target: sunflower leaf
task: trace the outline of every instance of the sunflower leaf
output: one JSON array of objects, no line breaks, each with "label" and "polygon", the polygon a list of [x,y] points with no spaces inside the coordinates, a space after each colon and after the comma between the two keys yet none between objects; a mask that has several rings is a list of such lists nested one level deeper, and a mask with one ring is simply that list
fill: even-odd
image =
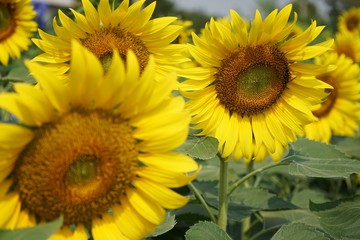
[{"label": "sunflower leaf", "polygon": [[178,152],[184,153],[193,158],[199,159],[206,160],[213,158],[214,158],[218,151],[218,141],[216,138],[210,137],[198,137],[190,136],[184,144],[175,150]]},{"label": "sunflower leaf", "polygon": [[271,239],[272,240],[286,240],[290,239],[295,240],[330,240],[331,238],[329,237],[324,233],[320,230],[315,227],[311,226],[301,223],[290,223],[292,224],[283,225],[275,234]]},{"label": "sunflower leaf", "polygon": [[63,217],[61,217],[55,220],[44,224],[40,224],[34,227],[24,228],[13,230],[0,230],[0,239],[22,240],[46,240],[57,231],[59,230],[63,223]]},{"label": "sunflower leaf", "polygon": [[360,196],[356,196],[355,198],[351,199],[341,199],[336,201],[319,204],[314,203],[310,201],[310,210],[319,217],[319,221],[322,228],[337,239],[360,239]]},{"label": "sunflower leaf", "polygon": [[360,138],[344,137],[337,137],[335,138],[334,138],[333,142],[336,146],[336,148],[345,153],[353,157],[360,158],[360,147],[359,149],[360,143]]},{"label": "sunflower leaf", "polygon": [[353,173],[360,173],[360,161],[349,158],[346,154],[340,151],[333,145],[323,143],[305,139],[298,139],[295,143],[291,144],[291,148],[288,155],[284,161],[289,161],[289,173],[293,175],[304,175],[310,177],[331,178],[342,177],[346,177]]},{"label": "sunflower leaf", "polygon": [[190,227],[190,229],[186,232],[185,237],[186,240],[204,240],[202,239],[211,240],[231,240],[231,239],[227,233],[217,225],[211,222],[203,221],[200,222]]},{"label": "sunflower leaf", "polygon": [[172,215],[169,213],[168,212],[163,222],[158,226],[157,227],[153,233],[151,233],[149,237],[155,237],[163,234],[171,230],[176,224],[175,215]]}]

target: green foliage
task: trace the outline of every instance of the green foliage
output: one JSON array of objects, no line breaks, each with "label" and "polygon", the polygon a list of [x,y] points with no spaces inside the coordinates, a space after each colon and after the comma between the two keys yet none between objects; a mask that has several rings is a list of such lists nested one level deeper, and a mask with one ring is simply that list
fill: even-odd
[{"label": "green foliage", "polygon": [[280,228],[280,230],[270,239],[273,240],[305,240],[303,239],[310,240],[328,240],[332,239],[328,237],[324,233],[320,231],[316,228],[302,223],[294,223],[286,225]]},{"label": "green foliage", "polygon": [[155,237],[163,234],[171,230],[176,224],[175,215],[172,215],[169,213],[168,212],[163,222],[159,225],[157,227],[154,232],[149,235],[149,237]]},{"label": "green foliage", "polygon": [[53,234],[57,231],[59,230],[62,225],[63,221],[63,217],[61,217],[53,221],[44,224],[40,224],[34,227],[18,229],[14,230],[0,230],[0,239],[17,240],[46,240]]},{"label": "green foliage", "polygon": [[289,173],[295,175],[302,175],[310,177],[320,177],[327,178],[342,177],[346,177],[353,173],[360,172],[360,161],[352,159],[346,156],[346,154],[336,149],[335,146],[305,139],[298,139],[295,143],[291,145],[291,150],[288,156],[286,161],[290,161],[289,169]]},{"label": "green foliage", "polygon": [[310,203],[310,207],[311,211],[319,217],[319,221],[322,228],[336,239],[342,239],[351,240],[360,239],[360,196],[357,196],[351,199],[343,199],[331,202],[324,203],[320,204]]},{"label": "green foliage", "polygon": [[210,137],[196,137],[190,136],[185,143],[176,150],[177,151],[186,154],[191,157],[197,159],[206,160],[214,158],[216,156],[218,149],[218,140],[214,138]]},{"label": "green foliage", "polygon": [[203,239],[210,240],[231,240],[231,239],[227,233],[217,225],[211,222],[200,222],[190,227],[190,229],[186,232],[185,239],[188,240],[205,240]]}]

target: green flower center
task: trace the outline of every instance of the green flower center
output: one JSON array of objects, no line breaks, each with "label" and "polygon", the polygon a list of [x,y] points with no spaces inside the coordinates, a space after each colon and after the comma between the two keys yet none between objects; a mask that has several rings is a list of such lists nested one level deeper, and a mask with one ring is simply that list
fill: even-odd
[{"label": "green flower center", "polygon": [[12,18],[12,14],[11,5],[9,4],[1,3],[0,1],[0,40],[7,38],[8,36],[12,34],[15,28],[15,23]]},{"label": "green flower center", "polygon": [[276,73],[273,68],[263,65],[255,65],[246,70],[242,73],[239,74],[237,82],[238,91],[240,91],[249,98],[254,95],[258,95],[264,93],[274,84],[276,84]]},{"label": "green flower center", "polygon": [[94,156],[90,155],[83,155],[78,158],[75,162],[71,164],[68,170],[65,174],[65,183],[68,185],[79,185],[77,186],[85,185],[90,182],[94,179],[99,175],[99,163],[100,159],[99,159]]},{"label": "green flower center", "polygon": [[132,128],[127,121],[120,117],[104,111],[96,110],[83,110],[79,109],[63,116],[56,121],[43,125],[36,130],[34,139],[28,144],[17,160],[14,175],[16,182],[15,186],[19,193],[22,206],[41,220],[50,221],[63,214],[65,224],[72,224],[85,223],[106,212],[113,206],[120,203],[120,197],[126,194],[126,189],[130,187],[135,176],[135,170],[138,166],[138,159],[137,140],[132,137]]},{"label": "green flower center", "polygon": [[277,46],[265,45],[249,46],[240,48],[228,56],[227,58],[223,59],[221,67],[216,75],[215,88],[221,104],[232,113],[236,113],[242,116],[256,114],[260,113],[271,107],[280,98],[288,83],[291,76],[287,60],[284,53],[278,50]]}]

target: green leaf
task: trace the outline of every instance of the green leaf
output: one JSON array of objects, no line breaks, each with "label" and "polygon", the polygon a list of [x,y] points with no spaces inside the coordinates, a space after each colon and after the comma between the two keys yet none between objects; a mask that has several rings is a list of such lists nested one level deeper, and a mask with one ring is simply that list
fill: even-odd
[{"label": "green leaf", "polygon": [[203,239],[210,240],[231,240],[231,239],[227,233],[217,225],[211,222],[203,221],[202,221],[190,227],[190,229],[186,232],[185,237],[186,240],[205,240]]},{"label": "green leaf", "polygon": [[246,217],[250,215],[255,212],[262,210],[271,210],[290,209],[294,209],[298,207],[278,197],[274,194],[270,193],[266,190],[258,188],[241,188],[234,191],[229,199],[229,209],[228,213],[230,218],[237,221],[242,221]]},{"label": "green leaf", "polygon": [[292,224],[285,225],[281,227],[271,239],[272,240],[305,240],[303,239],[310,240],[330,240],[331,238],[329,237],[324,233],[320,230],[312,226],[307,225],[302,223],[290,223]]},{"label": "green leaf", "polygon": [[308,209],[309,207],[309,203],[310,201],[317,202],[324,202],[327,200],[322,192],[310,189],[304,189],[293,193],[293,196],[291,200],[292,203],[300,207],[301,208]]},{"label": "green leaf", "polygon": [[338,239],[360,239],[360,195],[352,199],[344,199],[326,203],[317,204],[310,202],[310,210],[314,212],[319,218],[320,224],[324,230],[330,234]]},{"label": "green leaf", "polygon": [[310,177],[332,178],[337,177],[346,177],[353,173],[360,173],[360,161],[349,158],[342,152],[336,149],[334,145],[327,144],[301,138],[291,145],[291,149],[286,161],[290,161],[289,168],[289,173],[293,175],[304,175]]},{"label": "green leaf", "polygon": [[313,213],[307,210],[301,209],[293,209],[295,210],[291,210],[269,211],[264,211],[260,212],[264,219],[264,227],[265,229],[269,228],[273,228],[280,227],[285,224],[298,222],[296,223],[305,223],[312,226],[320,228],[320,224],[318,220],[318,217]]},{"label": "green leaf", "polygon": [[33,77],[33,76],[29,74],[29,72],[25,66],[23,64],[22,66],[18,66],[13,68],[7,75],[2,78],[2,80],[16,82],[25,82],[34,83],[36,82]]},{"label": "green leaf", "polygon": [[169,213],[168,212],[163,222],[159,225],[157,227],[154,232],[149,235],[149,237],[155,237],[163,234],[171,230],[176,224],[175,215],[172,215]]},{"label": "green leaf", "polygon": [[188,155],[193,158],[199,159],[206,160],[213,158],[214,158],[218,151],[218,141],[216,138],[210,137],[196,137],[190,136],[187,140],[183,145],[176,149],[177,152],[180,152]]},{"label": "green leaf", "polygon": [[336,145],[336,148],[352,157],[360,158],[360,147],[359,149],[360,143],[360,138],[344,137],[335,137],[333,141],[334,145]]},{"label": "green leaf", "polygon": [[293,204],[278,197],[274,194],[268,192],[267,190],[259,188],[239,188],[233,192],[230,198],[230,202],[232,202],[247,206],[261,210],[267,210],[290,209],[294,209],[298,207]]},{"label": "green leaf", "polygon": [[46,240],[52,235],[59,230],[63,223],[63,218],[61,217],[53,221],[44,224],[40,224],[34,227],[17,229],[15,230],[0,230],[0,239],[22,240]]}]

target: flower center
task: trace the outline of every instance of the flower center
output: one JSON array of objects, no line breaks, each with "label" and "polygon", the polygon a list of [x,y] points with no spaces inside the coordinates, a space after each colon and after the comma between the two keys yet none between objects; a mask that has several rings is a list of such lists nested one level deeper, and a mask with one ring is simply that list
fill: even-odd
[{"label": "flower center", "polygon": [[14,32],[16,24],[12,17],[13,8],[11,4],[1,3],[0,1],[0,41],[7,38],[9,36]]},{"label": "flower center", "polygon": [[336,52],[340,55],[343,54],[350,58],[355,62],[356,62],[356,52],[351,46],[345,45],[341,45],[336,48]]},{"label": "flower center", "polygon": [[125,60],[126,58],[127,51],[131,49],[137,57],[140,65],[141,70],[143,70],[147,64],[150,54],[147,49],[144,43],[136,36],[128,32],[122,30],[118,28],[108,27],[104,27],[94,33],[89,35],[87,38],[82,40],[82,44],[86,47],[98,57],[103,64],[104,68],[108,69],[110,65],[112,57],[112,53],[114,49],[118,50],[121,57]]},{"label": "flower center", "polygon": [[81,156],[72,163],[65,175],[64,179],[66,184],[70,186],[71,185],[79,185],[77,186],[85,185],[88,183],[97,176],[99,175],[99,159],[92,155],[85,155]]},{"label": "flower center", "polygon": [[119,203],[120,196],[125,194],[126,188],[130,187],[135,174],[135,170],[138,166],[137,157],[138,153],[136,141],[132,136],[132,129],[127,122],[119,116],[115,116],[103,111],[76,110],[61,117],[58,121],[44,125],[35,131],[36,136],[20,155],[15,168],[15,177],[22,205],[42,220],[49,221],[63,215],[65,224],[85,223],[109,210],[115,204]]},{"label": "flower center", "polygon": [[316,117],[320,118],[326,116],[332,109],[336,101],[338,94],[335,82],[333,78],[329,75],[323,75],[317,78],[332,86],[334,88],[332,89],[326,89],[325,91],[329,94],[327,98],[322,104],[320,108],[320,109],[313,111],[313,113]]},{"label": "flower center", "polygon": [[351,31],[352,31],[358,28],[359,22],[359,18],[354,16],[352,17],[351,17],[347,20],[346,25],[348,30]]},{"label": "flower center", "polygon": [[237,113],[241,115],[250,115],[259,113],[271,107],[279,98],[285,89],[290,79],[290,72],[287,60],[284,54],[278,50],[276,46],[266,45],[260,45],[258,46],[251,46],[243,47],[228,56],[227,58],[223,59],[221,67],[216,75],[215,88],[221,104],[232,113]]}]

